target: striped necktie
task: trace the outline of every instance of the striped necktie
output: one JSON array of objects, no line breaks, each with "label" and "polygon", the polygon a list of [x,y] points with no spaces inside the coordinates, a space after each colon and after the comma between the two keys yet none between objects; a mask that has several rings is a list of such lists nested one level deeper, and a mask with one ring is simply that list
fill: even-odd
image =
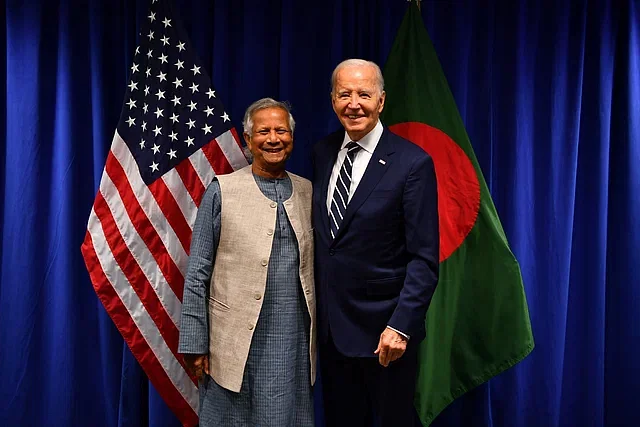
[{"label": "striped necktie", "polygon": [[332,238],[336,236],[345,214],[348,203],[349,192],[351,181],[351,177],[354,159],[361,146],[355,142],[352,141],[347,144],[347,154],[343,162],[335,187],[332,198],[331,207],[329,214],[331,234]]}]

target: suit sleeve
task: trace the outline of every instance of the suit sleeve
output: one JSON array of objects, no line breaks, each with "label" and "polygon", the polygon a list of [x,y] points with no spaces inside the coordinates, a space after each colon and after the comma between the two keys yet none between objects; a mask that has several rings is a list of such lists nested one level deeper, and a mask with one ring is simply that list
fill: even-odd
[{"label": "suit sleeve", "polygon": [[207,304],[211,277],[217,248],[219,240],[221,221],[220,217],[221,209],[221,201],[219,184],[215,179],[207,189],[199,207],[193,229],[187,272],[185,279],[180,325],[178,353],[187,354],[207,354],[209,345],[208,312]]},{"label": "suit sleeve", "polygon": [[404,188],[403,203],[406,248],[410,258],[407,267],[405,281],[395,310],[387,325],[410,336],[418,335],[418,332],[424,329],[427,310],[437,285],[439,272],[439,229],[437,184],[433,160],[428,156],[421,156],[413,164]]}]

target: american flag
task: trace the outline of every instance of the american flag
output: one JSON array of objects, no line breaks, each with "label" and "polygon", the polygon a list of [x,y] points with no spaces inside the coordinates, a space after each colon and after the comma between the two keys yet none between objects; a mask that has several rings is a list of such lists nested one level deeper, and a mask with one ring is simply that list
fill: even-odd
[{"label": "american flag", "polygon": [[185,371],[183,361],[177,352],[180,311],[192,229],[198,206],[205,190],[216,174],[228,173],[247,165],[236,132],[205,71],[195,54],[180,23],[176,21],[169,1],[153,0],[139,36],[140,44],[136,49],[120,119],[106,161],[99,188],[89,217],[86,234],[81,249],[94,289],[134,355],[161,396],[184,425],[196,425],[199,402],[197,384]]}]

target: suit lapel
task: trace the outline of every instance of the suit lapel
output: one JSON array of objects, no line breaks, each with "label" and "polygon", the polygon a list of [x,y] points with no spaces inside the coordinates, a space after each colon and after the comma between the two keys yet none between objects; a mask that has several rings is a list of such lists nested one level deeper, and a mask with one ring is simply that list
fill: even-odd
[{"label": "suit lapel", "polygon": [[355,213],[369,196],[387,170],[391,167],[392,161],[391,155],[394,151],[393,141],[389,138],[389,131],[385,129],[375,150],[371,158],[363,176],[351,200],[348,205],[344,218],[334,242],[338,240],[348,227]]},{"label": "suit lapel", "polygon": [[324,226],[323,231],[325,233],[329,236],[329,240],[331,240],[330,234],[329,215],[326,204],[328,196],[328,188],[330,177],[344,138],[344,132],[337,132],[336,137],[328,142],[327,152],[328,154],[328,159],[326,162],[320,189],[321,191],[319,203],[320,202],[323,221]]}]

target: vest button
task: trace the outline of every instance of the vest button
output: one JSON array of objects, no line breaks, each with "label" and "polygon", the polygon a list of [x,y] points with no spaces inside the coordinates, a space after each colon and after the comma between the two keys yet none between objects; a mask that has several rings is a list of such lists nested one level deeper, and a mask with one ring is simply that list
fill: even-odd
[{"label": "vest button", "polygon": [[254,297],[256,300],[260,300],[261,299],[261,295],[260,293],[256,293],[255,292]]},{"label": "vest button", "polygon": [[263,266],[267,266],[268,262],[266,259],[263,259],[261,263],[262,265]]},{"label": "vest button", "polygon": [[330,249],[329,251],[329,255],[332,256],[335,254],[335,250],[334,249]]},{"label": "vest button", "polygon": [[267,232],[267,235],[271,236],[271,234],[272,236],[274,231],[273,229],[269,229]]},{"label": "vest button", "polygon": [[247,326],[248,330],[253,330],[254,327],[253,324],[248,324]]},{"label": "vest button", "polygon": [[270,206],[273,208],[276,208],[277,207],[277,203],[275,202],[271,202]]}]

